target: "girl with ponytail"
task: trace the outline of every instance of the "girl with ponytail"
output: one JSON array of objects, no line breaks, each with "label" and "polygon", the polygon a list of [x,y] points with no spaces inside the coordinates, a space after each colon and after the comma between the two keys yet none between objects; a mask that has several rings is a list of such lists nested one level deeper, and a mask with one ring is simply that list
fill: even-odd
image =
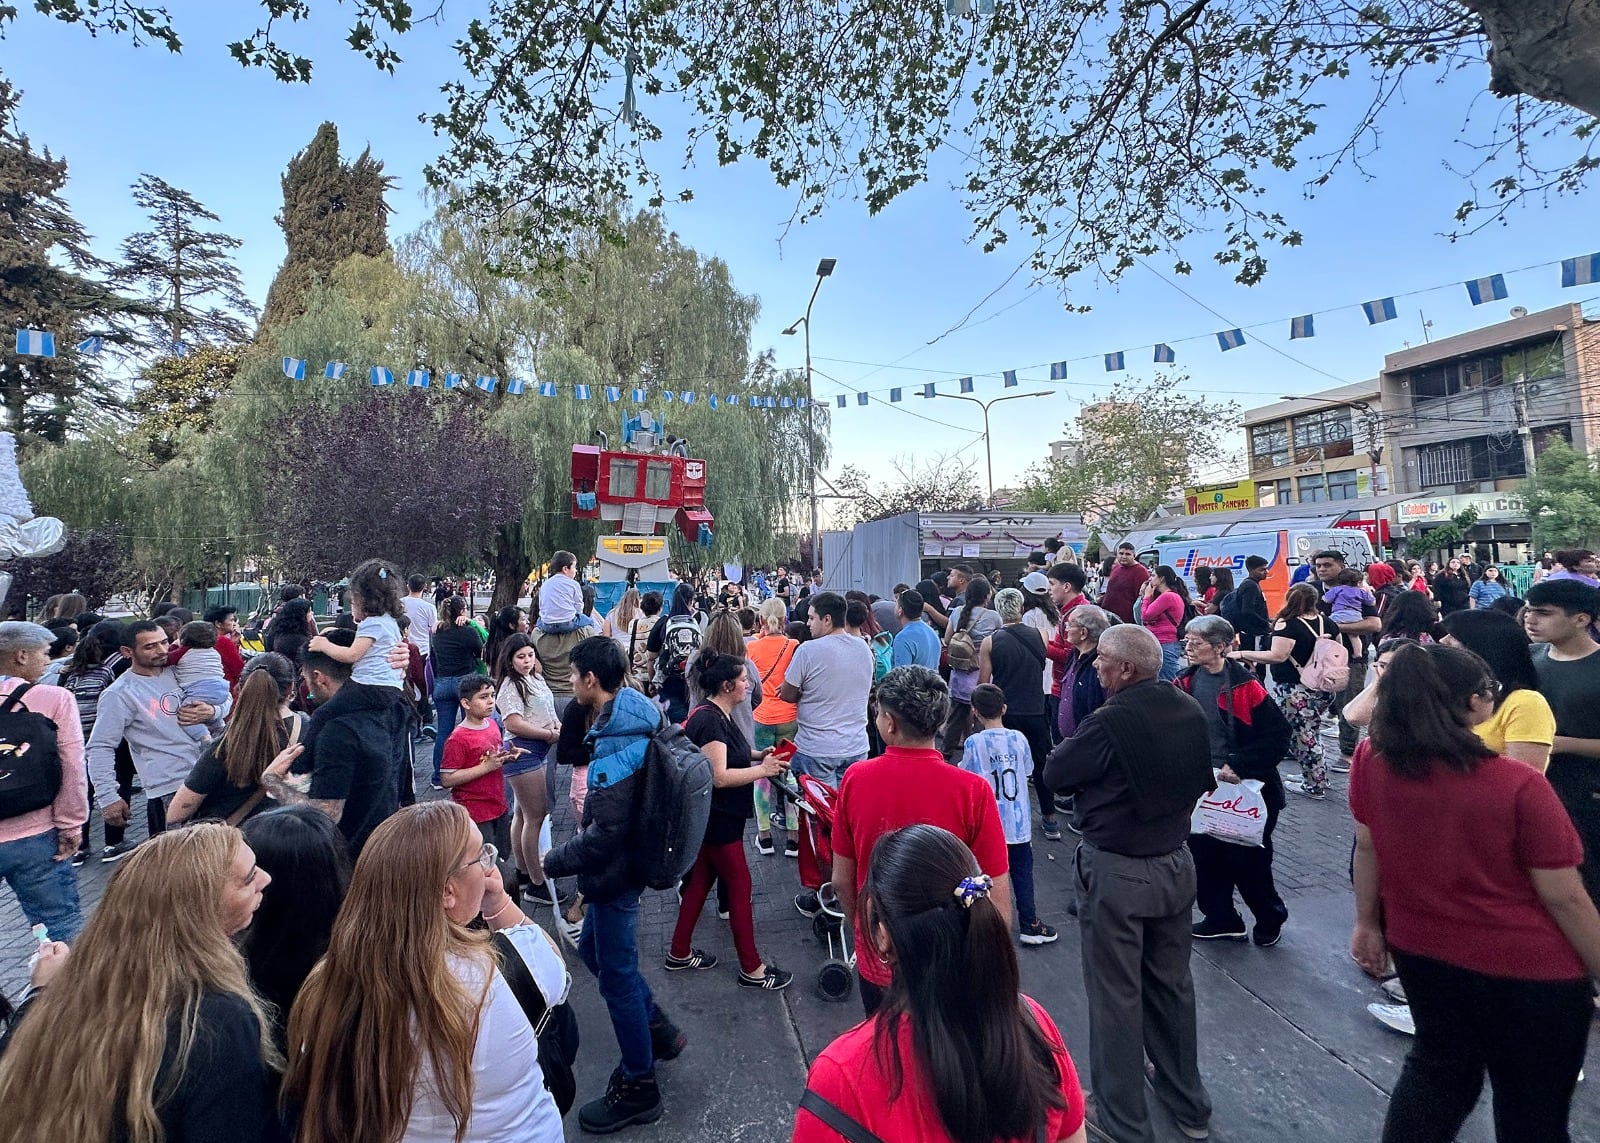
[{"label": "girl with ponytail", "polygon": [[813,1064],[792,1135],[794,1143],[823,1143],[843,1134],[828,1122],[841,1114],[887,1141],[916,1140],[920,1143],[981,1143],[1085,1140],[1084,1103],[1075,1068],[1054,1022],[1039,1004],[1020,993],[1020,974],[1007,920],[990,896],[992,885],[965,844],[954,833],[921,823],[882,835],[873,848],[861,902],[863,929],[895,970],[878,1013],[829,1044]]}]

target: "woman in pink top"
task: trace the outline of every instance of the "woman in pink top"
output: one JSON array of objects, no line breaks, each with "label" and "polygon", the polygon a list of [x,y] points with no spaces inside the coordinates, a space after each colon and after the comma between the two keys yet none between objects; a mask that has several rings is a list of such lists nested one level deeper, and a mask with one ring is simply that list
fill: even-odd
[{"label": "woman in pink top", "polygon": [[1163,565],[1157,567],[1143,588],[1144,600],[1140,621],[1157,639],[1161,646],[1163,662],[1158,678],[1169,680],[1176,679],[1181,670],[1182,658],[1178,635],[1179,629],[1187,617],[1190,601],[1185,583],[1171,567]]}]

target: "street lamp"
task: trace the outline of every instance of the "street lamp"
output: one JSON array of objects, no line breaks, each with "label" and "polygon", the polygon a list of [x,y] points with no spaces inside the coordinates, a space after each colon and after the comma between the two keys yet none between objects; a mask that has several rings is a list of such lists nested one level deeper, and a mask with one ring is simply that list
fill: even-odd
[{"label": "street lamp", "polygon": [[810,475],[809,484],[810,516],[812,546],[811,550],[813,567],[820,567],[820,538],[818,508],[814,421],[815,402],[812,385],[812,367],[810,345],[810,324],[811,312],[823,279],[831,276],[836,264],[836,258],[821,258],[817,267],[815,285],[804,315],[781,332],[788,337],[804,327],[805,368],[807,387],[807,440]]},{"label": "street lamp", "polygon": [[224,558],[225,562],[224,607],[231,606],[231,566],[232,554],[231,545],[225,548]]},{"label": "street lamp", "polygon": [[934,392],[936,397],[961,400],[976,404],[983,410],[984,422],[983,434],[986,450],[988,495],[987,505],[992,508],[993,502],[992,446],[989,422],[989,408],[994,404],[1009,400],[1029,398],[1048,397],[1055,394],[1043,391],[1028,393],[1007,395],[984,401],[977,398],[945,393]]}]

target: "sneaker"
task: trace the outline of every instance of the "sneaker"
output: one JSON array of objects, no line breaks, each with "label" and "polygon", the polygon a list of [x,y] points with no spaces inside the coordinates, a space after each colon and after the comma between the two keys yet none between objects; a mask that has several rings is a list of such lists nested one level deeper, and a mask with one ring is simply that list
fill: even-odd
[{"label": "sneaker", "polygon": [[626,1078],[619,1068],[612,1073],[605,1094],[600,1098],[582,1106],[578,1115],[580,1129],[586,1133],[603,1135],[614,1133],[630,1126],[652,1123],[661,1118],[662,1106],[658,1085],[653,1075],[637,1079]]},{"label": "sneaker", "polygon": [[714,954],[693,948],[689,955],[681,958],[668,955],[665,959],[664,965],[666,970],[670,972],[689,970],[707,970],[715,967],[719,960]]},{"label": "sneaker", "polygon": [[1191,1125],[1177,1122],[1178,1130],[1189,1140],[1208,1140],[1210,1136],[1209,1125]]},{"label": "sneaker", "polygon": [[1031,925],[1024,926],[1021,931],[1020,940],[1023,945],[1034,946],[1042,945],[1054,942],[1058,939],[1058,932],[1053,928],[1036,919]]},{"label": "sneaker", "polygon": [[741,971],[738,977],[738,986],[745,988],[777,991],[785,988],[792,982],[793,973],[768,965],[764,967],[764,975],[759,977],[751,976]]},{"label": "sneaker", "polygon": [[1352,762],[1350,758],[1342,755],[1337,761],[1329,763],[1328,769],[1332,773],[1350,773]]},{"label": "sneaker", "polygon": [[686,1037],[678,1027],[662,1014],[659,1020],[650,1024],[649,1029],[651,1035],[653,1060],[657,1062],[666,1062],[676,1059],[686,1047]]},{"label": "sneaker", "polygon": [[1326,800],[1326,790],[1315,790],[1309,787],[1303,779],[1284,779],[1283,784],[1285,789],[1312,800]]},{"label": "sneaker", "polygon": [[563,919],[557,925],[558,932],[561,937],[575,952],[578,948],[582,932],[582,921],[576,922]]},{"label": "sneaker", "polygon": [[1406,1035],[1414,1036],[1416,1031],[1414,1021],[1408,1005],[1369,1003],[1366,1010],[1384,1026]]},{"label": "sneaker", "polygon": [[1248,932],[1242,919],[1237,917],[1223,922],[1215,922],[1206,918],[1192,926],[1192,937],[1197,940],[1229,940],[1243,942],[1248,939]]},{"label": "sneaker", "polygon": [[1260,922],[1255,925],[1252,932],[1252,938],[1256,946],[1262,948],[1269,948],[1278,944],[1281,939],[1282,929],[1287,916],[1267,922]]},{"label": "sneaker", "polygon": [[766,855],[772,855],[775,851],[773,840],[770,835],[758,835],[756,841],[756,847],[759,854]]},{"label": "sneaker", "polygon": [[1403,985],[1397,975],[1383,981],[1381,985],[1382,989],[1392,1002],[1403,1005],[1408,1004],[1408,998]]},{"label": "sneaker", "polygon": [[89,854],[88,850],[78,849],[74,854],[71,860],[72,867],[82,867],[87,861]]},{"label": "sneaker", "polygon": [[[544,883],[530,884],[524,887],[523,892],[524,899],[539,906],[561,906],[567,904],[570,899],[569,895],[561,891],[554,881],[547,879]],[[553,889],[554,897],[550,896]]]},{"label": "sneaker", "polygon": [[1055,794],[1053,797],[1053,804],[1058,812],[1069,814],[1072,812],[1074,805],[1074,800],[1072,795]]},{"label": "sneaker", "polygon": [[817,892],[806,890],[794,898],[794,903],[797,910],[804,916],[811,918],[815,917],[822,912],[822,906]]},{"label": "sneaker", "polygon": [[791,836],[785,841],[784,856],[788,858],[798,858],[799,854],[799,847],[797,839]]},{"label": "sneaker", "polygon": [[436,728],[431,725],[426,725],[420,728],[419,737],[428,740],[436,740],[437,734]]},{"label": "sneaker", "polygon": [[102,851],[101,858],[102,862],[107,863],[118,861],[132,851],[138,843],[126,840],[115,845],[108,845]]},{"label": "sneaker", "polygon": [[730,911],[723,909],[719,909],[717,914],[719,919],[726,921],[730,919]]},{"label": "sneaker", "polygon": [[439,780],[430,780],[430,790],[437,792],[443,791],[445,788]]},{"label": "sneaker", "polygon": [[1045,839],[1051,841],[1062,841],[1062,833],[1058,822],[1054,820],[1043,821],[1042,829]]}]

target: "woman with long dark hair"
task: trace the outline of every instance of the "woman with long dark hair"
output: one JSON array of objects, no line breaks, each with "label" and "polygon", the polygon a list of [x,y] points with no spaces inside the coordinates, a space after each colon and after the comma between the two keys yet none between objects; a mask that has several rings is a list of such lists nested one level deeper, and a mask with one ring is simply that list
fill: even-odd
[{"label": "woman with long dark hair", "polygon": [[1234,650],[1226,657],[1248,663],[1267,663],[1279,688],[1278,702],[1291,730],[1290,755],[1301,767],[1302,778],[1284,780],[1284,788],[1319,801],[1327,796],[1328,770],[1320,739],[1320,719],[1331,710],[1335,695],[1308,687],[1301,681],[1301,672],[1321,636],[1337,636],[1337,629],[1320,614],[1318,589],[1308,582],[1291,586],[1275,621],[1268,650]]},{"label": "woman with long dark hair", "polygon": [[[97,717],[100,694],[116,679],[118,664],[127,664],[120,653],[123,637],[123,623],[118,620],[102,620],[85,633],[63,671],[58,684],[71,692],[77,703],[85,743],[89,738]],[[131,760],[125,743],[119,745],[117,774],[122,801],[132,801]],[[124,851],[126,826],[104,822],[105,850],[120,856]],[[72,860],[75,867],[85,864],[90,852],[90,821],[83,823],[79,847]],[[89,786],[90,807],[95,805],[93,782]]]},{"label": "woman with long dark hair", "polygon": [[512,636],[519,633],[526,633],[528,629],[522,608],[514,606],[507,606],[499,609],[493,616],[489,625],[486,643],[483,654],[484,660],[491,668],[498,663],[502,645]]},{"label": "woman with long dark hair", "polygon": [[1079,1143],[1086,1138],[1082,1089],[1057,1027],[1041,1005],[1021,994],[1019,969],[1006,918],[990,898],[990,882],[967,847],[954,834],[932,825],[913,825],[882,836],[873,848],[860,904],[865,930],[894,971],[877,1014],[833,1041],[813,1062],[792,1135],[793,1143],[833,1143],[841,1137],[813,1108],[827,1104],[889,1143],[994,1143],[995,1139]]},{"label": "woman with long dark hair", "polygon": [[1600,918],[1579,877],[1583,845],[1560,801],[1538,770],[1496,754],[1473,729],[1493,716],[1496,683],[1485,661],[1460,647],[1400,647],[1378,685],[1369,738],[1355,752],[1349,796],[1357,833],[1354,869],[1357,911],[1350,953],[1366,972],[1381,977],[1391,954],[1410,1004],[1417,1033],[1389,1103],[1383,1143],[1441,1143],[1453,1139],[1478,1101],[1486,1071],[1493,1089],[1496,1136],[1498,1140],[1567,1140],[1570,1102],[1583,1062],[1594,1011],[1590,979],[1600,976]]},{"label": "woman with long dark hair", "polygon": [[1539,680],[1533,664],[1529,638],[1515,618],[1501,610],[1461,610],[1444,617],[1445,643],[1463,647],[1485,660],[1497,685],[1492,716],[1474,728],[1494,753],[1527,763],[1543,773],[1548,766],[1556,725],[1552,709],[1538,689]]},{"label": "woman with long dark hair", "polygon": [[1449,615],[1455,611],[1467,608],[1471,585],[1463,570],[1460,558],[1451,558],[1445,567],[1432,576],[1430,583],[1433,596],[1437,600],[1441,615]]},{"label": "woman with long dark hair", "polygon": [[1236,590],[1235,577],[1232,568],[1220,567],[1211,570],[1214,590],[1206,602],[1205,614],[1220,615],[1221,602]]},{"label": "woman with long dark hair", "polygon": [[1433,602],[1425,592],[1407,589],[1394,595],[1383,613],[1383,627],[1379,639],[1404,638],[1421,643],[1435,642],[1440,634],[1438,612]]},{"label": "woman with long dark hair", "polygon": [[432,784],[435,789],[442,789],[440,771],[446,742],[460,718],[459,686],[464,677],[478,673],[485,639],[470,621],[468,600],[458,594],[446,597],[438,609],[438,623],[431,637],[431,655],[434,677],[432,697],[436,714]]},{"label": "woman with long dark hair", "polygon": [[288,585],[281,590],[280,601],[263,634],[263,644],[266,650],[275,652],[288,658],[298,672],[302,657],[310,640],[318,633],[310,601],[306,599],[304,589],[297,585]]},{"label": "woman with long dark hair", "polygon": [[505,639],[495,666],[496,708],[513,747],[524,752],[506,763],[501,771],[516,797],[510,832],[512,852],[521,882],[527,882],[525,892],[538,905],[562,904],[560,890],[545,878],[539,854],[539,836],[548,811],[548,782],[544,768],[551,745],[558,740],[560,727],[553,694],[545,680],[534,643],[528,635],[517,633]]},{"label": "woman with long dark hair", "polygon": [[[668,720],[681,723],[688,716],[689,698],[685,670],[688,658],[699,645],[701,627],[694,588],[690,583],[680,582],[674,591],[666,618],[652,626],[647,642],[647,648],[656,667],[653,672],[659,680],[658,697],[667,704]],[[672,645],[662,652],[668,630],[674,632]]]},{"label": "woman with long dark hair", "polygon": [[169,827],[193,820],[222,820],[233,826],[272,806],[261,783],[261,775],[285,750],[299,742],[306,717],[290,710],[288,704],[294,693],[295,675],[287,657],[270,652],[252,657],[240,679],[237,698],[224,734],[207,743],[188,778],[169,801],[166,820]]},{"label": "woman with long dark hair", "polygon": [[1158,678],[1175,680],[1182,670],[1182,649],[1179,639],[1179,631],[1190,616],[1192,605],[1185,581],[1169,565],[1159,565],[1141,589],[1144,599],[1140,621],[1157,639],[1161,646],[1163,662]]}]

